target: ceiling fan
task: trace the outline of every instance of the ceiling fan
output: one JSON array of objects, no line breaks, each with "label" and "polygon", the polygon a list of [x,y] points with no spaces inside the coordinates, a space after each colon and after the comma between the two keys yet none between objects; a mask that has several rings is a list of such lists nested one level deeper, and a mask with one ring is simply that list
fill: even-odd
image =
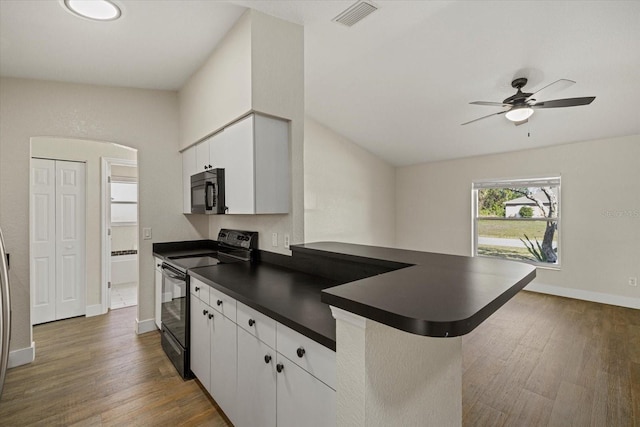
[{"label": "ceiling fan", "polygon": [[527,83],[527,78],[516,78],[510,85],[518,91],[513,95],[500,102],[494,102],[476,101],[469,103],[474,105],[495,106],[506,108],[504,110],[463,123],[461,124],[464,125],[478,121],[492,116],[504,114],[508,120],[512,121],[517,126],[526,123],[536,109],[571,107],[590,104],[596,97],[569,98],[546,101],[539,101],[540,95],[550,88],[557,89],[562,89],[575,84],[575,80],[561,79],[554,82],[533,93],[526,93],[521,90]]}]

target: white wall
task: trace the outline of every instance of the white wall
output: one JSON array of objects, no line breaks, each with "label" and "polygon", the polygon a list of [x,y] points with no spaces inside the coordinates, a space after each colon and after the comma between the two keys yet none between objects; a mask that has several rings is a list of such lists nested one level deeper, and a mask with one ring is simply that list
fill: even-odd
[{"label": "white wall", "polygon": [[359,146],[308,117],[305,121],[304,180],[305,216],[305,242],[326,241],[335,241],[382,246],[393,246],[395,242],[395,168]]},{"label": "white wall", "polygon": [[640,135],[577,143],[546,148],[449,161],[430,163],[398,168],[396,187],[397,195],[396,236],[398,247],[463,255],[471,255],[471,185],[474,180],[484,179],[541,176],[560,173],[562,177],[561,198],[561,248],[562,266],[560,271],[539,269],[534,284],[544,291],[640,308],[640,287],[628,287],[628,277],[640,277],[640,170],[638,163],[640,156]]},{"label": "white wall", "polygon": [[[223,39],[207,61],[190,79],[180,91],[180,149],[186,148],[238,118],[255,111],[287,119],[291,122],[290,132],[291,204],[290,213],[285,215],[212,215],[209,219],[209,237],[215,239],[220,228],[230,228],[256,231],[260,232],[259,248],[275,252],[290,253],[283,247],[283,235],[288,232],[292,244],[303,242],[303,159],[304,117],[304,35],[302,26],[284,21],[253,10],[248,10]],[[271,247],[271,235],[277,232],[280,240],[278,247]]]},{"label": "white wall", "polygon": [[182,213],[182,192],[181,161],[177,151],[178,137],[178,101],[176,92],[130,89],[7,78],[1,78],[0,84],[0,222],[11,257],[12,303],[13,320],[11,349],[21,349],[31,347],[31,337],[29,295],[29,268],[28,213],[30,138],[34,136],[55,136],[115,142],[138,149],[140,227],[152,227],[154,240],[140,240],[140,278],[138,318],[142,320],[154,318],[154,268],[151,254],[153,242],[200,238],[208,232],[206,220],[198,217],[188,219]]}]

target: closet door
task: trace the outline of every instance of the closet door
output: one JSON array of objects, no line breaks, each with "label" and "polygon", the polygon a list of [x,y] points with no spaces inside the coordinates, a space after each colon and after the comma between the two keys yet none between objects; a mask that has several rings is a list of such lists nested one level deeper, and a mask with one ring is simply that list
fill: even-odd
[{"label": "closet door", "polygon": [[68,318],[85,314],[86,309],[85,296],[85,252],[84,248],[85,242],[85,163],[56,161],[56,288],[56,319]]},{"label": "closet door", "polygon": [[85,164],[81,163],[43,159],[32,159],[31,198],[31,265],[32,325],[85,314],[86,310],[85,293]]},{"label": "closet door", "polygon": [[55,306],[56,284],[56,261],[55,257],[56,249],[55,192],[55,183],[56,177],[54,160],[34,159],[31,164],[31,201],[30,205],[31,215],[31,241],[30,250],[31,254],[30,273],[32,307],[31,314],[32,324],[38,324],[55,320],[56,316]]}]

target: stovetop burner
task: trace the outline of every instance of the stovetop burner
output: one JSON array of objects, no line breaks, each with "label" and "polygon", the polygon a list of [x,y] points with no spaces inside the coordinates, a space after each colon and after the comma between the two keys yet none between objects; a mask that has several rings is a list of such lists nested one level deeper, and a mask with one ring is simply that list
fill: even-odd
[{"label": "stovetop burner", "polygon": [[188,269],[200,267],[213,266],[219,264],[220,262],[217,257],[209,256],[189,256],[191,257],[186,257],[171,259],[171,264],[175,265],[181,268]]}]

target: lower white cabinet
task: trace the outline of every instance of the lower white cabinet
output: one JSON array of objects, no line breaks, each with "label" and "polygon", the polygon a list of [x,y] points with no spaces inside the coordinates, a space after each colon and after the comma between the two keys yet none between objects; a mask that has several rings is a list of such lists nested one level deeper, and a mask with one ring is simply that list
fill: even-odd
[{"label": "lower white cabinet", "polygon": [[160,258],[154,257],[154,261],[155,269],[154,273],[155,275],[155,323],[159,330],[161,328],[161,314],[162,292],[162,269],[161,271],[162,262]]},{"label": "lower white cabinet", "polygon": [[277,372],[277,427],[295,427],[303,425],[307,427],[323,427],[336,425],[336,392],[325,384],[283,356],[278,353],[276,368]]},{"label": "lower white cabinet", "polygon": [[273,349],[243,329],[238,326],[238,359],[236,427],[249,427],[253,426],[276,427],[276,353]]},{"label": "lower white cabinet", "polygon": [[190,369],[210,394],[211,392],[211,385],[210,381],[211,377],[211,359],[210,355],[211,345],[211,324],[213,319],[208,318],[212,313],[211,308],[200,300],[196,295],[190,293]]},{"label": "lower white cabinet", "polygon": [[[296,426],[324,427],[336,425],[335,358],[334,352],[287,327],[242,304],[212,288],[208,289],[209,293],[195,293],[195,286],[207,286],[192,278],[191,307],[191,347],[190,356],[191,370],[236,427],[291,427]],[[208,295],[210,305],[201,300],[204,295]]]},{"label": "lower white cabinet", "polygon": [[211,357],[210,380],[210,394],[222,409],[231,421],[236,425],[236,389],[237,355],[237,337],[236,324],[231,320],[219,312],[215,312],[212,321],[211,328],[210,353]]}]

